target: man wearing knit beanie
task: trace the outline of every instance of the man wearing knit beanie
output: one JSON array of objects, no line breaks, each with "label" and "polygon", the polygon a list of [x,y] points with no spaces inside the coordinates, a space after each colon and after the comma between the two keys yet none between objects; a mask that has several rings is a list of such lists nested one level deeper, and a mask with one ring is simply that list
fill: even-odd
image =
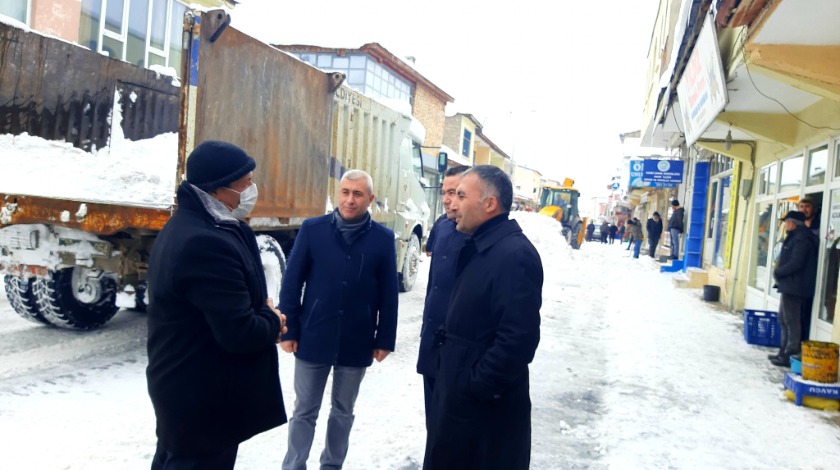
[{"label": "man wearing knit beanie", "polygon": [[157,447],[151,469],[176,468],[233,468],[239,444],[257,434],[283,424],[287,421],[278,372],[277,340],[285,330],[284,317],[270,303],[255,234],[242,220],[253,207],[257,196],[253,176],[256,163],[244,150],[227,142],[209,141],[198,145],[187,159],[187,178],[178,189],[178,209],[155,240],[149,261],[148,352],[147,383],[157,422]]}]

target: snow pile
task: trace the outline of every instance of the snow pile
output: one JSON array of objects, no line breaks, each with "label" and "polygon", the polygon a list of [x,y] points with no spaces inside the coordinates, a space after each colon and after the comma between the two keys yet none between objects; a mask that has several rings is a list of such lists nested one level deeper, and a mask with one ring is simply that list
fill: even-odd
[{"label": "snow pile", "polygon": [[165,133],[150,139],[131,141],[125,138],[121,128],[122,114],[117,92],[111,120],[112,124],[110,146],[89,153],[74,147],[70,143],[48,140],[26,134],[16,135],[6,134],[0,135],[0,171],[4,175],[0,184],[0,193],[35,196],[156,208],[170,208],[174,203],[176,180],[178,133]]},{"label": "snow pile", "polygon": [[99,203],[108,203],[157,208],[169,208],[174,202],[175,180],[178,138],[177,133],[169,133],[140,141],[116,140],[112,137],[111,146],[90,154],[65,142],[51,141],[25,134],[15,136],[8,134],[0,135],[0,167],[4,176],[0,185],[0,193],[78,200]]}]

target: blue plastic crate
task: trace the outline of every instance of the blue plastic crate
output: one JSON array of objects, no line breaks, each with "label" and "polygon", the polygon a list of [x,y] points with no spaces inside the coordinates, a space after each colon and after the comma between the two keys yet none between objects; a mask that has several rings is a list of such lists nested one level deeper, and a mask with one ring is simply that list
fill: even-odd
[{"label": "blue plastic crate", "polygon": [[743,312],[744,318],[744,336],[747,343],[752,344],[775,347],[780,346],[780,329],[777,312],[770,311],[745,309]]}]

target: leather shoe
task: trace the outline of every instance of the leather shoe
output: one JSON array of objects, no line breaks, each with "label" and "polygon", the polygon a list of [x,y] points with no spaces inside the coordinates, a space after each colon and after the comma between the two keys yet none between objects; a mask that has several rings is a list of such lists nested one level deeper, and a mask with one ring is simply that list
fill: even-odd
[{"label": "leather shoe", "polygon": [[770,362],[774,365],[781,367],[789,367],[790,365],[790,360],[788,356],[779,356],[773,359],[770,359]]},{"label": "leather shoe", "polygon": [[775,359],[779,357],[779,354],[770,354],[767,356],[768,360],[772,360]]}]

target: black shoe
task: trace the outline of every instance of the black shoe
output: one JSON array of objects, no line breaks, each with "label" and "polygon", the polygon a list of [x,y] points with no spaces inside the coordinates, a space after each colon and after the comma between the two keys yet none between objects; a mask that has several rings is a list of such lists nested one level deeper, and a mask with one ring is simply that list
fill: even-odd
[{"label": "black shoe", "polygon": [[789,356],[779,356],[773,359],[770,359],[770,361],[773,365],[781,367],[789,367],[790,365],[790,361]]},{"label": "black shoe", "polygon": [[776,359],[780,356],[777,354],[771,354],[767,356],[768,360],[771,360]]}]

